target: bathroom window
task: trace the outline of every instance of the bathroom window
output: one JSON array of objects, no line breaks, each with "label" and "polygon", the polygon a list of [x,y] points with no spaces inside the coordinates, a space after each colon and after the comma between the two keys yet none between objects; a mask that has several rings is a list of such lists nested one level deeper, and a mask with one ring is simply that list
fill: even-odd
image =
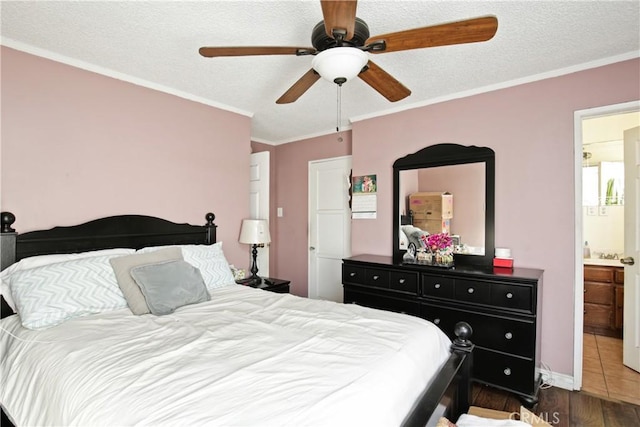
[{"label": "bathroom window", "polygon": [[601,179],[600,183],[601,205],[624,205],[624,162],[601,162],[600,169]]},{"label": "bathroom window", "polygon": [[624,162],[603,162],[598,165],[583,167],[583,206],[599,206],[624,205]]}]

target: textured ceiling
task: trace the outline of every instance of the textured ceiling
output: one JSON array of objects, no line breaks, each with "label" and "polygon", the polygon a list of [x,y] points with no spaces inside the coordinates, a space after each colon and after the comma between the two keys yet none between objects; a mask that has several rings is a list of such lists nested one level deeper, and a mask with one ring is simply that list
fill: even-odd
[{"label": "textured ceiling", "polygon": [[[69,1],[3,1],[1,5],[1,37],[4,45],[251,116],[253,140],[275,144],[335,132],[337,86],[321,79],[294,103],[279,106],[274,102],[311,67],[311,57],[269,56],[223,58],[203,58],[197,53],[200,46],[310,46],[311,28],[323,18],[318,0],[278,1]],[[366,21],[373,35],[489,15],[497,16],[499,24],[496,36],[488,42],[374,55],[374,61],[410,89],[413,94],[401,101],[392,104],[359,79],[348,82],[342,88],[342,128],[349,128],[349,120],[390,113],[492,88],[502,87],[539,77],[637,57],[640,50],[640,1],[403,1],[359,0],[357,15]]]}]

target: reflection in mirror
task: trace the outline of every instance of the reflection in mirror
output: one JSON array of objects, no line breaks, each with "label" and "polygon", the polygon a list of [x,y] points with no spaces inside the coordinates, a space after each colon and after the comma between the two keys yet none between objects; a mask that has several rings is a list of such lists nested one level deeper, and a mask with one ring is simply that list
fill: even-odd
[{"label": "reflection in mirror", "polygon": [[394,161],[393,216],[393,262],[411,262],[413,246],[419,251],[415,257],[418,261],[427,239],[426,232],[431,234],[444,233],[450,236],[454,246],[454,265],[491,266],[494,257],[495,175],[495,152],[488,147],[466,146],[449,143],[428,146]]},{"label": "reflection in mirror", "polygon": [[[399,245],[401,249],[406,249],[408,244],[415,240],[421,230],[431,234],[447,231],[454,239],[454,253],[485,255],[485,163],[469,163],[399,171],[400,201],[399,205],[402,222]],[[451,200],[453,209],[441,209],[442,198],[438,195],[445,193],[444,206]],[[420,242],[414,241],[418,248]]]}]

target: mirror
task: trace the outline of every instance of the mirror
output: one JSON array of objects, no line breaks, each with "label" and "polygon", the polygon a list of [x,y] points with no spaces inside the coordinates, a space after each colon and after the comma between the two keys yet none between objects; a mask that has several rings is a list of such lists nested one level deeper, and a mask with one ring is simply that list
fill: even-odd
[{"label": "mirror", "polygon": [[464,146],[456,144],[439,144],[428,147],[399,159],[394,164],[394,207],[393,254],[394,262],[401,262],[404,254],[410,244],[421,231],[429,233],[448,232],[454,240],[454,265],[491,265],[494,254],[494,214],[495,154],[493,150],[486,147]]}]

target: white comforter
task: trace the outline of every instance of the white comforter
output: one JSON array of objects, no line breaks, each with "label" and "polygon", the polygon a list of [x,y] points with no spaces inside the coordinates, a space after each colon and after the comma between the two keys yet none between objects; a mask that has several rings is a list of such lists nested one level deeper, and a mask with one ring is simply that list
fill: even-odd
[{"label": "white comforter", "polygon": [[21,327],[17,315],[2,319],[0,332],[2,347],[0,401],[17,425],[128,425],[315,426],[390,426],[399,424],[420,392],[448,355],[449,340],[436,326],[422,319],[394,313],[268,292],[232,284],[214,291],[210,302],[180,308],[174,314],[158,317],[152,315],[134,316],[127,309],[75,319],[43,331],[31,331]]}]

